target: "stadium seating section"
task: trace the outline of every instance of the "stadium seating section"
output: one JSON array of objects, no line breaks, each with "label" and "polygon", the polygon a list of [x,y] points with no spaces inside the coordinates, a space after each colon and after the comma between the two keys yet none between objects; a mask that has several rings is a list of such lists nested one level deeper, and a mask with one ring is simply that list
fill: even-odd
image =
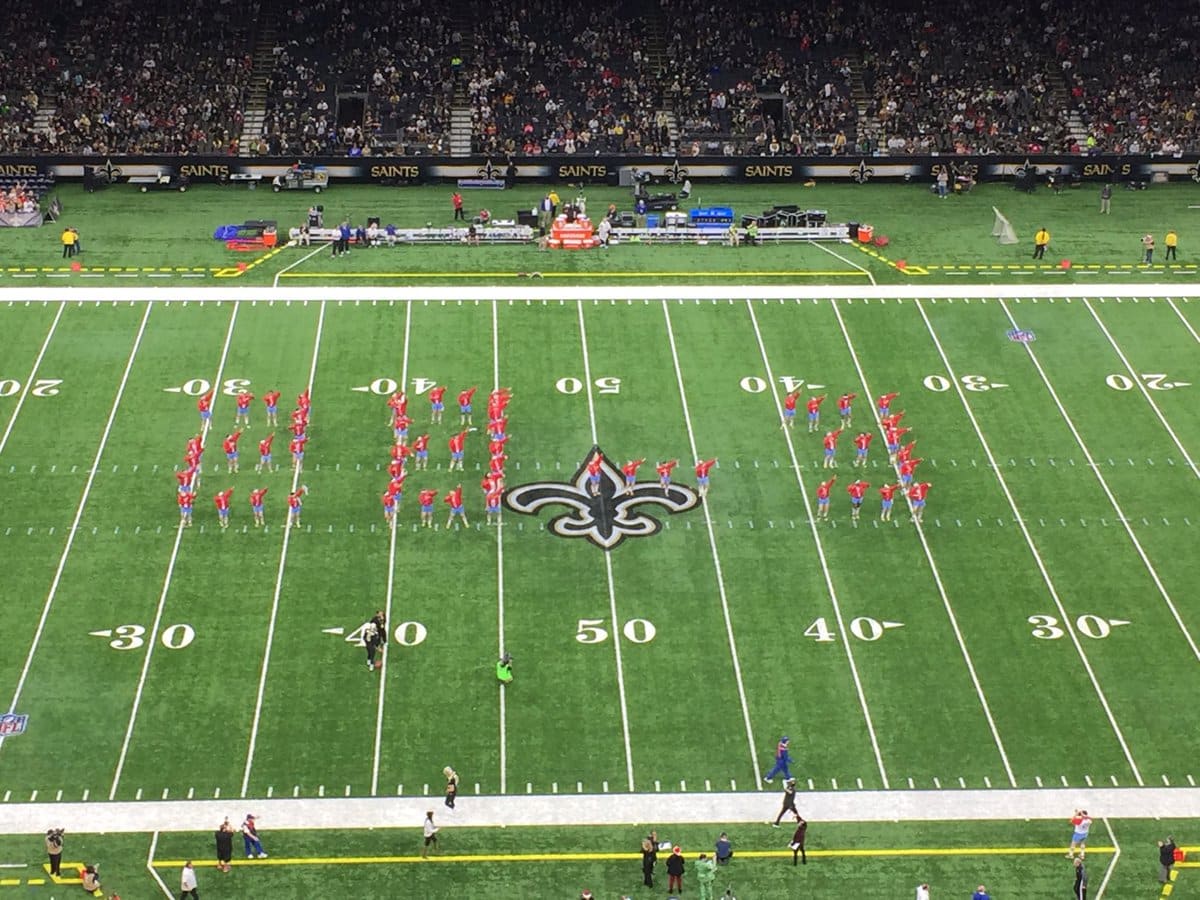
[{"label": "stadium seating section", "polygon": [[0,153],[231,153],[283,156],[477,153],[503,155],[627,153],[643,155],[1104,152],[1175,153],[1199,148],[1200,13],[1185,4],[1157,17],[1109,0],[1000,7],[977,0],[802,4],[770,0],[754,4],[714,4],[707,0],[587,5],[568,0],[477,0],[441,5],[418,0],[352,5],[338,0],[289,5],[273,1],[196,0],[147,6],[131,0],[79,5],[73,0],[46,0],[8,10],[0,52]]}]

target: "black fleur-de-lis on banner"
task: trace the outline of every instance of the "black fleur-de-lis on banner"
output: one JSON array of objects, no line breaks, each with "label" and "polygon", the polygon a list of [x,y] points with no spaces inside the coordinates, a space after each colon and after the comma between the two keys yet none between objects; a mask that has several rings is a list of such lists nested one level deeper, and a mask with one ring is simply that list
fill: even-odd
[{"label": "black fleur-de-lis on banner", "polygon": [[858,166],[850,170],[850,176],[857,184],[865,184],[874,176],[875,172],[873,168],[867,166],[864,160],[860,160]]},{"label": "black fleur-de-lis on banner", "polygon": [[664,176],[671,184],[680,184],[689,177],[689,170],[685,167],[681,166],[677,158],[672,165],[664,169]]}]

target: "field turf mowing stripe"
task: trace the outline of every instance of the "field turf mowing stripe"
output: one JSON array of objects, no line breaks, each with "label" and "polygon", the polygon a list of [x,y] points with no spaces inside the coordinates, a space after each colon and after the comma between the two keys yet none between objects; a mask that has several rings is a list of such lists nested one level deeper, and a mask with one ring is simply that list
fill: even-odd
[{"label": "field turf mowing stripe", "polygon": [[[725,579],[719,556],[710,507],[705,494],[701,499],[708,539],[713,561],[724,623],[751,761],[756,786],[761,788],[762,774],[757,753],[747,697],[730,611]],[[694,430],[668,302],[661,301],[679,395],[682,407],[692,459],[699,463],[703,458],[698,449]]]},{"label": "field turf mowing stripe", "polygon": [[[136,334],[103,431],[62,552],[20,675],[15,686],[12,699],[8,707],[8,712],[15,712],[53,605],[87,502],[106,445],[147,324],[154,304],[147,303]],[[0,749],[4,747],[5,737],[0,735]]]},{"label": "field turf mowing stripe", "polygon": [[[790,428],[784,428],[783,432],[787,443],[788,453],[800,492],[805,514],[807,518],[842,644],[850,669],[881,780],[885,789],[889,788],[890,784],[880,745],[850,641],[850,636],[828,563],[807,488],[796,452]],[[776,375],[769,359],[753,301],[746,300],[746,308],[750,317],[777,415],[782,423],[784,417]]]},{"label": "field turf mowing stripe", "polygon": [[[285,513],[284,532],[270,614],[252,723],[240,793],[243,798],[247,795],[257,742],[272,646],[278,615],[290,538],[293,531],[289,508]],[[322,303],[319,308],[310,367],[304,390],[311,393],[315,379],[327,304]],[[295,466],[291,482],[291,492],[296,493],[302,472],[301,466]]]},{"label": "field turf mowing stripe", "polygon": [[67,304],[57,304],[57,308],[48,330],[39,350],[33,362],[28,376],[24,380],[18,397],[3,433],[0,437],[0,455],[4,451],[18,416],[28,397],[31,390],[35,385],[35,379]]},{"label": "field turf mowing stripe", "polygon": [[[950,381],[1012,512],[1015,521],[1027,545],[1047,589],[1063,621],[1069,621],[1069,615],[1022,516],[1000,466],[967,398],[959,375],[950,361],[924,306],[917,300],[915,306],[946,370]],[[1128,765],[1138,783],[1143,784],[1143,778],[1109,702],[1075,630],[1069,628],[1067,632],[1098,698]],[[1005,756],[1005,763],[1011,779],[1012,771]],[[972,665],[972,678],[976,677]]]},{"label": "field turf mowing stripe", "polygon": [[[1015,787],[1016,779],[1009,757],[978,675],[974,660],[967,646],[964,636],[929,543],[923,523],[914,517],[915,530],[960,651],[1010,785]],[[879,395],[873,393],[844,320],[837,304],[830,304],[837,319],[838,325],[864,393],[864,405],[868,405],[878,437],[885,438],[885,433],[880,419],[876,399]],[[941,354],[936,338],[930,326],[930,333]],[[899,481],[900,469],[896,465],[895,472]],[[920,301],[915,302],[917,309],[921,310]],[[911,501],[907,501],[911,511]]]},{"label": "field turf mowing stripe", "polygon": [[[111,802],[116,798],[134,730],[155,648],[158,642],[163,615],[185,529],[181,523],[175,527],[175,534],[152,623],[124,735],[113,775],[108,797]],[[229,321],[212,385],[220,386],[223,382],[223,377],[240,305],[233,303]],[[201,449],[208,449],[207,441],[210,433],[212,420],[211,416],[203,421],[200,433]],[[217,393],[211,396],[210,414],[215,416],[218,410]]]},{"label": "field turf mowing stripe", "polygon": [[1138,389],[1173,442],[1182,455],[1193,475],[1200,479],[1200,471],[1150,393],[1146,385],[1103,321],[1087,298],[1083,298],[1084,305],[1120,360],[1134,385]]},{"label": "field turf mowing stripe", "polygon": [[[1182,618],[1180,613],[1130,524],[1127,515],[1110,488],[1100,468],[1052,384],[1031,344],[1025,342],[1023,346],[1030,361],[1036,369],[1060,414],[1084,455],[1091,469],[1121,522],[1137,554],[1184,637],[1195,658],[1200,661],[1200,649]],[[1013,328],[1018,328],[1016,320],[1008,304],[1001,300],[1001,306]]]}]

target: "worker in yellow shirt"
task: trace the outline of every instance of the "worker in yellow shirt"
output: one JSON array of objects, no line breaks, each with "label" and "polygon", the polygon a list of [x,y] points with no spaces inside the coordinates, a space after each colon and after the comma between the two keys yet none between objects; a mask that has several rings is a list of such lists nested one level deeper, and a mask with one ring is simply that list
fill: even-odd
[{"label": "worker in yellow shirt", "polygon": [[62,232],[61,239],[63,249],[62,258],[68,258],[74,256],[77,237],[76,233],[73,228],[68,227]]},{"label": "worker in yellow shirt", "polygon": [[1177,260],[1176,251],[1178,240],[1177,234],[1173,228],[1166,233],[1164,242],[1166,249],[1165,259],[1170,260]]},{"label": "worker in yellow shirt", "polygon": [[1036,233],[1034,238],[1035,244],[1035,249],[1033,255],[1033,259],[1043,259],[1046,248],[1050,241],[1050,233],[1043,225]]}]

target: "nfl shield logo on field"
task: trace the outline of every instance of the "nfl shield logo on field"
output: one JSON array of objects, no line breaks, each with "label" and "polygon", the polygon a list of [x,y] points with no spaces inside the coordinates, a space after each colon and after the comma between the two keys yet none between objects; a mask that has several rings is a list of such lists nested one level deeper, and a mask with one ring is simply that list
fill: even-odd
[{"label": "nfl shield logo on field", "polygon": [[24,733],[26,729],[28,721],[28,715],[19,715],[10,713],[0,716],[0,737]]}]

